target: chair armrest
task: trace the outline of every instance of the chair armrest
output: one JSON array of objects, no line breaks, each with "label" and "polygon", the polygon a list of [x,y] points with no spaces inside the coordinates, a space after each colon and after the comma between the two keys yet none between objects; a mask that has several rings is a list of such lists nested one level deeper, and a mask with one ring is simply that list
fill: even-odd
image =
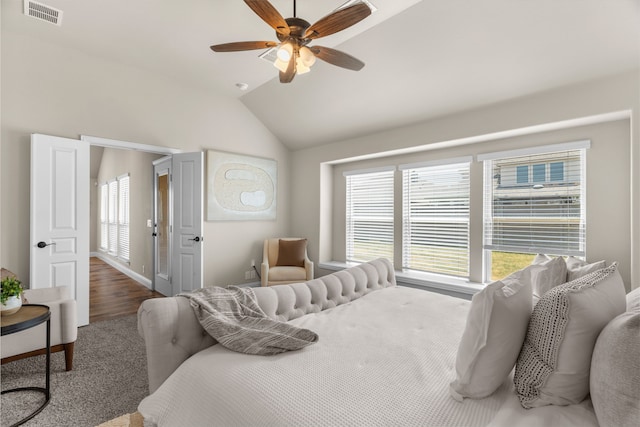
[{"label": "chair armrest", "polygon": [[305,270],[306,272],[306,276],[307,280],[311,280],[314,279],[314,263],[307,257],[306,256],[304,263]]},{"label": "chair armrest", "polygon": [[268,282],[268,276],[269,266],[268,262],[263,262],[261,265],[261,286],[267,286]]},{"label": "chair armrest", "polygon": [[[73,343],[77,338],[77,316],[76,301],[72,299],[60,299],[49,301],[37,301],[30,300],[30,303],[34,303],[48,305],[50,312],[50,316],[51,346]],[[2,344],[0,348],[2,358],[9,357],[41,349],[45,347],[45,325],[44,323],[33,328],[23,331],[18,334],[13,334],[2,337]]]},{"label": "chair armrest", "polygon": [[62,287],[31,289],[23,291],[29,303],[47,305],[51,313],[51,323],[52,343],[61,343],[66,344],[76,341],[78,325],[77,318],[77,304],[75,300],[71,298],[69,286],[60,286]]},{"label": "chair armrest", "polygon": [[72,299],[71,294],[71,289],[67,286],[62,286],[58,287],[46,288],[31,289],[27,289],[23,292],[25,297],[29,303],[38,304],[46,304],[50,301]]}]

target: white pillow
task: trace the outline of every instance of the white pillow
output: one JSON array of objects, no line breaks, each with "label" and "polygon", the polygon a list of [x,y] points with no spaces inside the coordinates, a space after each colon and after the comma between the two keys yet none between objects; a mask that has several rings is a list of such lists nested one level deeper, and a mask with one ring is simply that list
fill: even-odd
[{"label": "white pillow", "polygon": [[592,272],[606,267],[606,263],[604,260],[593,263],[590,264],[573,256],[568,256],[565,261],[567,268],[567,281],[571,281],[581,277]]},{"label": "white pillow", "polygon": [[590,381],[590,394],[596,416],[601,427],[625,427],[638,426],[640,422],[640,311],[627,311],[614,319],[602,330],[595,345],[591,362]]},{"label": "white pillow", "polygon": [[552,288],[566,282],[567,272],[567,267],[563,257],[559,256],[554,258],[539,253],[534,259],[532,263],[534,265],[540,265],[544,267],[543,269],[538,269],[532,272],[532,283],[534,299],[538,299],[541,297]]},{"label": "white pillow", "polygon": [[455,400],[462,401],[464,397],[475,398],[482,398],[490,395],[505,381],[514,366],[523,342],[532,308],[531,291],[531,271],[541,268],[533,265],[516,272],[504,279],[490,284],[473,296],[463,335],[459,345],[456,360],[456,378],[450,385],[450,394]]},{"label": "white pillow", "polygon": [[640,311],[640,287],[633,290],[626,295],[626,299],[627,311]]},{"label": "white pillow", "polygon": [[514,379],[517,394],[523,407],[528,408],[550,405],[567,405],[581,402],[589,392],[589,376],[592,352],[597,338],[603,328],[615,317],[625,311],[626,302],[624,285],[617,269],[617,262],[610,266],[596,271],[573,281],[553,288],[542,296],[532,313],[524,343],[516,364]]}]

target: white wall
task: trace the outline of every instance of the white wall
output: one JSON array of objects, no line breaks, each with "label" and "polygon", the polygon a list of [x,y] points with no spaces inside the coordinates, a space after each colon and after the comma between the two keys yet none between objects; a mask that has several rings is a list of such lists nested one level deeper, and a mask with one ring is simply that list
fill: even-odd
[{"label": "white wall", "polygon": [[2,31],[2,108],[1,137],[2,142],[1,189],[3,199],[0,205],[2,220],[0,231],[2,235],[0,264],[13,271],[27,283],[29,274],[29,195],[30,133],[41,133],[77,139],[82,134],[193,151],[212,149],[276,159],[278,166],[278,215],[276,221],[234,222],[206,222],[204,227],[205,285],[224,285],[244,282],[244,271],[250,270],[250,259],[261,260],[262,239],[270,236],[289,235],[289,152],[239,101],[190,87],[188,82],[180,83],[162,78],[153,73],[105,61],[74,50],[64,49],[41,40],[16,35],[7,31]]},{"label": "white wall", "polygon": [[[640,72],[634,71],[591,82],[582,83],[498,104],[380,133],[292,152],[292,174],[297,179],[292,182],[292,234],[308,237],[310,257],[317,261],[339,260],[341,254],[334,246],[334,230],[340,226],[333,214],[341,206],[332,206],[333,168],[330,163],[392,150],[427,150],[444,145],[462,145],[503,139],[504,135],[495,135],[484,138],[473,138],[502,132],[626,110],[631,118],[624,121],[623,128],[613,131],[619,141],[611,148],[616,161],[623,161],[622,169],[628,170],[629,185],[623,185],[609,200],[604,197],[608,189],[597,189],[595,195],[603,205],[588,204],[589,217],[610,219],[614,215],[620,215],[620,220],[605,226],[599,218],[588,236],[594,246],[599,242],[608,241],[619,246],[614,255],[627,261],[627,287],[640,287],[640,140],[638,129],[640,118]],[[552,137],[588,139],[597,136],[592,132],[583,133],[579,131],[555,134],[551,133],[539,137],[546,142]],[[607,172],[598,170],[598,164],[608,160],[604,157],[590,161],[589,166],[598,177],[605,176]],[[504,147],[516,147],[524,142],[520,137],[500,142]],[[598,145],[607,154],[607,136],[598,137]],[[611,229],[617,240],[611,241],[607,234]],[[535,143],[537,137],[533,136],[525,143]],[[481,147],[474,147],[473,151],[481,152]],[[621,211],[616,208],[620,203],[623,207]]]}]

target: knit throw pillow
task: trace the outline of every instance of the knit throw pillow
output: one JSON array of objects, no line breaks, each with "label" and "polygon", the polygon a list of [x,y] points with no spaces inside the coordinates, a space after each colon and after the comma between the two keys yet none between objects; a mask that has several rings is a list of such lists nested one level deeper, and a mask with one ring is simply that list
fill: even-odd
[{"label": "knit throw pillow", "polygon": [[565,405],[579,403],[589,394],[589,376],[592,352],[597,338],[603,328],[615,317],[625,311],[626,306],[624,285],[617,269],[617,262],[608,267],[591,273],[573,281],[554,287],[543,295],[534,309],[530,319],[525,340],[516,364],[514,379],[516,392],[523,407],[530,408],[548,405]]}]

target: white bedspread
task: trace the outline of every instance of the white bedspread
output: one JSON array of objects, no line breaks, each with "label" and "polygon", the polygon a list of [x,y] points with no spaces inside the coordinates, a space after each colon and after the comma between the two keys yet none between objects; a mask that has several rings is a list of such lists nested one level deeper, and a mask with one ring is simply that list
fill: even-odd
[{"label": "white bedspread", "polygon": [[[145,425],[172,426],[482,426],[488,425],[510,395],[515,398],[509,380],[491,397],[480,400],[465,399],[461,404],[450,397],[448,387],[454,376],[454,366],[457,347],[464,328],[469,301],[403,287],[394,287],[373,292],[355,301],[320,313],[307,315],[292,321],[294,325],[312,330],[319,335],[319,342],[300,350],[273,356],[259,356],[236,353],[217,345],[204,350],[184,362],[156,392],[142,401],[138,409],[145,418]],[[503,421],[510,422],[510,413],[506,411]]]}]

